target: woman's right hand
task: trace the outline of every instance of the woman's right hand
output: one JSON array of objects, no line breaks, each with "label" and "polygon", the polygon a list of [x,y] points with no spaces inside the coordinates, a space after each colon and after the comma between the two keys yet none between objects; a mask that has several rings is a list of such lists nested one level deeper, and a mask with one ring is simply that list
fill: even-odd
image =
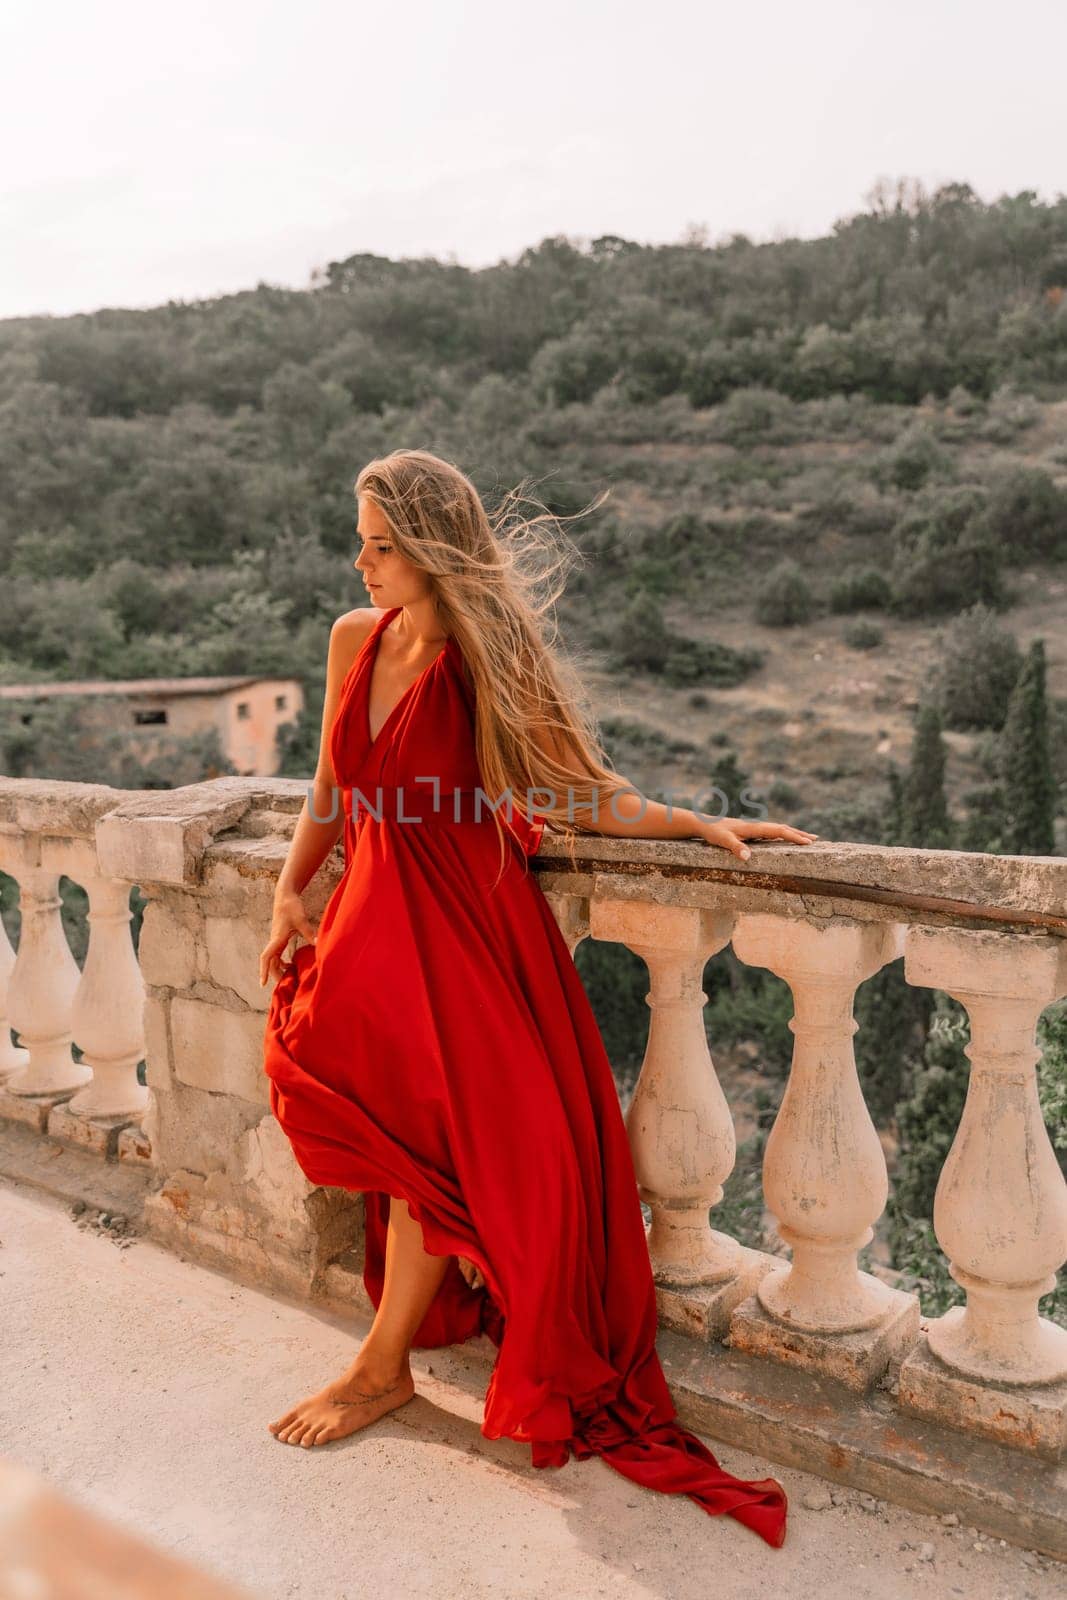
[{"label": "woman's right hand", "polygon": [[482,1272],[475,1264],[467,1258],[458,1255],[457,1262],[461,1273],[469,1287],[476,1290],[485,1286],[486,1281]]},{"label": "woman's right hand", "polygon": [[296,933],[314,944],[316,935],[300,896],[294,891],[287,891],[275,895],[270,936],[260,955],[260,985],[265,987],[271,978],[280,979],[283,964],[282,955]]}]

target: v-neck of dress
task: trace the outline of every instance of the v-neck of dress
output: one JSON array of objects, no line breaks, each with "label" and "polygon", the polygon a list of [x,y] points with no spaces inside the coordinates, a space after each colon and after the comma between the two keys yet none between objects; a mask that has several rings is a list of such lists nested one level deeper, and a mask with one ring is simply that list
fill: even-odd
[{"label": "v-neck of dress", "polygon": [[402,693],[383,721],[376,735],[371,732],[370,713],[374,668],[379,654],[381,637],[401,607],[395,607],[381,620],[374,637],[374,644],[370,652],[366,678],[367,687],[364,705],[364,720],[369,750],[373,750],[398,712],[426,676],[438,663],[449,647],[452,636],[447,637],[442,648]]}]

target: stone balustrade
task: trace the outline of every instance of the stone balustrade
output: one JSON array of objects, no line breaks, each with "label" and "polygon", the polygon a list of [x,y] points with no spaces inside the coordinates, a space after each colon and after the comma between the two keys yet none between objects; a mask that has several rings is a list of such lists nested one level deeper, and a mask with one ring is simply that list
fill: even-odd
[{"label": "stone balustrade", "polygon": [[[865,1396],[893,1369],[898,1414],[933,1420],[1043,1463],[1063,1463],[1067,1449],[1067,1332],[1037,1312],[1067,1255],[1067,1191],[1037,1100],[1035,1026],[1042,1010],[1067,992],[1067,859],[999,857],[835,844],[757,847],[747,863],[698,843],[582,837],[573,856],[549,836],[533,864],[571,951],[585,938],[620,942],[648,966],[649,1029],[642,1070],[626,1113],[664,1326],[698,1340],[832,1380]],[[0,778],[0,868],[18,882],[21,929],[16,956],[0,927],[0,1005],[20,1044],[0,1025],[0,1112],[53,1139],[151,1170],[146,1223],[157,1239],[266,1284],[313,1296],[357,1290],[362,1198],[308,1185],[270,1111],[260,1052],[269,992],[258,985],[258,954],[268,935],[273,888],[307,787],[301,780],[226,778],[177,790],[125,793],[90,785]],[[967,1303],[925,1318],[916,1297],[858,1265],[887,1201],[887,1163],[855,1070],[853,1001],[859,984],[901,958],[907,982],[952,994],[969,1014],[971,1067],[965,1108],[937,1188],[933,1229]],[[733,1120],[707,1045],[702,984],[705,963],[729,944],[739,961],[777,973],[793,993],[793,1067],[763,1154],[763,1195],[790,1257],[745,1247],[714,1222],[737,1153]],[[64,935],[58,886],[65,875],[88,895],[88,951],[80,972]],[[343,864],[338,845],[305,893],[311,920],[318,920]],[[135,957],[128,908],[133,885],[147,898]]]}]

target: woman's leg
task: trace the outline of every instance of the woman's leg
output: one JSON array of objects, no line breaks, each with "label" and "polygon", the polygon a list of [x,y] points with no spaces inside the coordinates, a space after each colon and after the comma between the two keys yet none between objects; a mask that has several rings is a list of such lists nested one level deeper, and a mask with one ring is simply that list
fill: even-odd
[{"label": "woman's leg", "polygon": [[450,1257],[429,1255],[423,1248],[421,1227],[411,1215],[406,1202],[390,1197],[382,1296],[372,1325],[361,1347],[360,1358],[366,1358],[368,1365],[386,1379],[397,1376],[408,1367],[408,1354],[413,1337],[435,1297],[449,1265]]},{"label": "woman's leg", "polygon": [[374,1321],[353,1363],[343,1375],[269,1425],[269,1430],[283,1442],[308,1446],[346,1436],[409,1400],[415,1392],[408,1354],[412,1338],[433,1300],[452,1258],[430,1255],[423,1249],[421,1229],[403,1201],[390,1198],[383,1291]]}]

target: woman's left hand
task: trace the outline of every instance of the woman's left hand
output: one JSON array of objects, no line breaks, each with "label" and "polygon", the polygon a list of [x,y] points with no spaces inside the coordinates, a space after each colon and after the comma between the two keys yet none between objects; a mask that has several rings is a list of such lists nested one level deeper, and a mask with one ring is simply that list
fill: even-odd
[{"label": "woman's left hand", "polygon": [[735,819],[727,817],[708,821],[702,824],[700,836],[709,843],[728,849],[740,859],[747,860],[751,854],[745,840],[778,840],[788,843],[806,845],[818,839],[818,835],[783,824],[766,821]]}]

